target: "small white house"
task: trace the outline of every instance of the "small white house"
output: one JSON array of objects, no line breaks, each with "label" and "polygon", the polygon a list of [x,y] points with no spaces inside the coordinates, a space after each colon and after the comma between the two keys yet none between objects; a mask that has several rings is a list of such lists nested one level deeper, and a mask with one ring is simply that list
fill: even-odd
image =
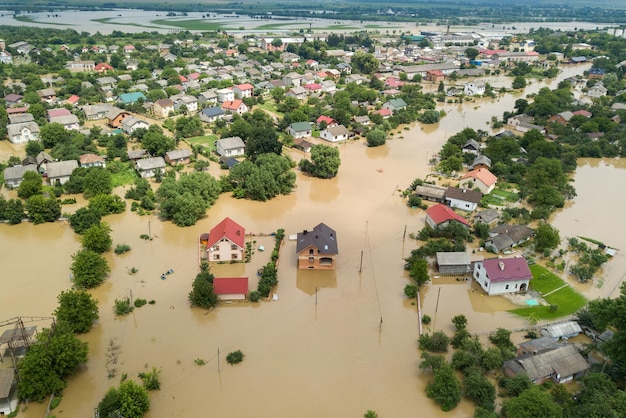
[{"label": "small white house", "polygon": [[240,137],[226,137],[228,138],[223,138],[216,141],[216,152],[221,156],[233,157],[238,156],[244,155],[245,151],[245,144]]},{"label": "small white house", "polygon": [[330,127],[320,132],[320,137],[330,142],[337,142],[347,140],[349,136],[349,132],[345,126],[341,125]]},{"label": "small white house", "polygon": [[464,94],[470,96],[479,95],[483,95],[485,92],[485,84],[483,83],[469,82],[464,84]]}]

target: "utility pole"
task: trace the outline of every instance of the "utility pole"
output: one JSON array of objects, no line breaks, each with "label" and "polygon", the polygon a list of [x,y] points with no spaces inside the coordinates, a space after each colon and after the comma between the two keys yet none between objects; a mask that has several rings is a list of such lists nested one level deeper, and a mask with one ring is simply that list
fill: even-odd
[{"label": "utility pole", "polygon": [[317,305],[317,303],[318,289],[316,286],[315,291],[315,305]]},{"label": "utility pole", "polygon": [[133,300],[133,298],[132,289],[128,292],[130,292],[130,303],[132,306]]},{"label": "utility pole", "polygon": [[361,252],[360,262],[359,273],[363,272],[362,271],[363,254],[363,249]]},{"label": "utility pole", "polygon": [[152,239],[151,234],[151,224],[149,220],[148,222],[149,233],[149,237],[150,241]]},{"label": "utility pole", "polygon": [[217,352],[217,361],[218,369],[218,373],[221,373],[220,362],[220,350],[218,347]]}]

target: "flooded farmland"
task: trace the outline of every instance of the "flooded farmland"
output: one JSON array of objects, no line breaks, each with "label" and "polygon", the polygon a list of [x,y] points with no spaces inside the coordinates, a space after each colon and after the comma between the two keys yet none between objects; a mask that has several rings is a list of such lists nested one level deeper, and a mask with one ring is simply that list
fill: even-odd
[{"label": "flooded farmland", "polygon": [[[369,149],[361,141],[340,145],[341,165],[337,179],[319,180],[298,173],[296,191],[267,202],[240,201],[223,194],[197,225],[183,229],[152,216],[139,216],[132,212],[107,217],[115,244],[126,243],[133,249],[123,256],[107,255],[112,272],[107,282],[91,293],[99,300],[100,321],[83,339],[89,343],[89,361],[82,371],[70,380],[61,404],[53,413],[58,417],[89,417],[108,388],[118,384],[123,372],[136,379],[137,373],[156,367],[161,370],[161,390],[151,393],[150,417],[243,416],[274,417],[359,417],[369,408],[384,416],[466,417],[473,413],[473,405],[464,402],[452,412],[444,413],[423,393],[428,378],[419,369],[417,308],[402,295],[407,280],[402,261],[416,245],[407,235],[424,226],[424,212],[408,208],[400,192],[417,177],[424,177],[429,171],[428,160],[451,134],[466,127],[487,130],[490,118],[512,108],[517,96],[506,96],[495,101],[486,99],[462,105],[441,104],[448,114],[439,124],[422,128],[419,124],[397,134],[381,148]],[[287,236],[324,222],[336,230],[340,253],[337,271],[296,271],[295,242],[286,240],[280,253],[278,300],[255,304],[241,303],[223,304],[211,312],[190,308],[186,298],[198,267],[198,236],[227,216],[243,226],[256,245],[251,264],[217,265],[212,272],[217,274],[255,277],[255,270],[267,262],[270,250],[258,251],[259,244],[272,249],[273,239],[264,235],[284,227]],[[50,316],[56,306],[56,295],[71,286],[69,275],[70,255],[80,247],[77,237],[66,223],[0,226],[0,252],[2,260],[0,320],[16,316]],[[609,220],[618,216],[619,201],[607,204],[605,210],[616,215],[598,218],[589,201],[599,202],[600,188],[593,186],[599,178],[618,188],[626,179],[621,161],[582,161],[575,178],[578,197],[553,220],[563,236],[586,235],[620,248],[626,248]],[[505,299],[482,296],[463,282],[452,283],[434,278],[421,294],[424,312],[434,317],[430,328],[452,331],[451,317],[461,313],[467,315],[471,333],[526,324],[504,311],[511,307]],[[131,296],[155,301],[122,318],[113,316],[114,300]],[[111,343],[120,347],[114,378],[108,378],[107,351]],[[224,361],[226,353],[239,349],[246,355],[243,363],[232,367]],[[20,416],[41,418],[47,405],[31,403]],[[622,257],[611,263],[609,274],[618,279],[626,270]],[[590,289],[592,295],[606,292],[617,280],[608,279],[603,287]],[[583,71],[584,67],[568,67],[558,79]],[[525,93],[535,91],[545,83],[532,83]],[[171,268],[175,272],[162,281],[160,275]],[[139,239],[140,234],[151,234],[152,240]],[[203,367],[195,364],[196,358],[207,362]]]}]

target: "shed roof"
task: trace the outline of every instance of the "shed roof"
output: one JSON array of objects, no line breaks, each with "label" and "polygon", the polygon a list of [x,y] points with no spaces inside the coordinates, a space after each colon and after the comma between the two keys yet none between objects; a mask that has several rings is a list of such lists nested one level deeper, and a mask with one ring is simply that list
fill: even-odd
[{"label": "shed roof", "polygon": [[468,252],[437,252],[436,255],[437,263],[439,266],[458,265],[470,265],[470,258]]},{"label": "shed roof", "polygon": [[213,287],[214,293],[218,295],[235,294],[248,294],[248,277],[215,277],[213,283]]},{"label": "shed roof", "polygon": [[563,323],[555,324],[541,328],[541,334],[553,338],[560,338],[564,336],[573,335],[579,334],[582,330],[580,326],[577,322],[573,321],[569,321]]},{"label": "shed roof", "polygon": [[241,148],[245,147],[245,144],[241,138],[237,136],[233,137],[221,138],[216,143],[220,143],[219,144],[222,148],[226,150],[233,149]]},{"label": "shed roof", "polygon": [[563,377],[570,376],[587,370],[590,366],[580,354],[574,345],[569,344],[555,349],[524,358],[515,360],[523,367],[524,371],[532,381],[534,380],[549,376],[555,373]]},{"label": "shed roof", "polygon": [[160,157],[154,157],[142,159],[137,160],[136,164],[137,168],[141,171],[152,170],[158,168],[165,168],[165,162],[163,158],[159,156]]},{"label": "shed roof", "polygon": [[74,160],[70,160],[66,161],[52,162],[46,164],[46,171],[48,179],[62,177],[71,175],[74,169],[78,167],[78,161]]},{"label": "shed roof", "polygon": [[6,369],[0,369],[0,399],[5,399],[9,397],[11,389],[15,379],[15,369],[11,368]]}]

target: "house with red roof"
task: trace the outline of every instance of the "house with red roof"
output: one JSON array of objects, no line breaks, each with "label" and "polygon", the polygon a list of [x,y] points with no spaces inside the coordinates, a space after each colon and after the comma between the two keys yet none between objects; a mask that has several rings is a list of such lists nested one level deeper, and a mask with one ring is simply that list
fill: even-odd
[{"label": "house with red roof", "polygon": [[101,74],[104,73],[111,71],[114,71],[114,68],[110,65],[106,63],[99,63],[94,67],[94,71]]},{"label": "house with red roof", "polygon": [[318,117],[316,121],[317,126],[319,127],[322,122],[326,122],[326,127],[330,127],[338,125],[338,124],[334,119],[330,117],[325,115],[322,115]]},{"label": "house with red roof", "polygon": [[430,207],[426,210],[426,224],[433,228],[440,227],[444,227],[448,225],[452,222],[457,222],[469,228],[469,224],[468,221],[456,213],[450,207],[443,204],[437,204]]},{"label": "house with red roof", "polygon": [[532,277],[526,258],[520,257],[518,258],[497,258],[487,259],[474,263],[473,278],[488,295],[496,295],[508,293],[524,292],[528,290],[529,284]]},{"label": "house with red roof", "polygon": [[62,102],[62,104],[68,104],[72,106],[75,106],[78,102],[80,99],[81,98],[77,95],[71,95],[71,96]]},{"label": "house with red roof", "polygon": [[392,116],[393,114],[392,109],[382,108],[375,112],[377,113],[383,117],[383,119],[386,119]]},{"label": "house with red roof", "polygon": [[464,175],[459,183],[459,187],[473,190],[477,188],[482,194],[489,194],[495,188],[497,181],[497,177],[486,168],[478,168],[471,171]]},{"label": "house with red roof", "polygon": [[310,94],[313,93],[320,93],[322,90],[322,85],[318,83],[308,83],[304,85],[304,89]]},{"label": "house with red roof", "polygon": [[236,113],[240,115],[248,112],[248,106],[240,99],[236,99],[231,101],[225,101],[222,105],[222,109],[225,113],[229,113],[233,114]]},{"label": "house with red roof", "polygon": [[244,259],[245,239],[245,229],[234,221],[227,217],[211,229],[206,243],[207,261],[211,262],[228,261],[241,261]]},{"label": "house with red roof", "polygon": [[248,293],[248,277],[215,277],[213,281],[213,289],[215,294],[222,300],[245,300]]},{"label": "house with red roof", "polygon": [[246,83],[233,86],[233,90],[236,98],[242,99],[245,98],[249,98],[253,96],[254,88],[253,84]]}]

